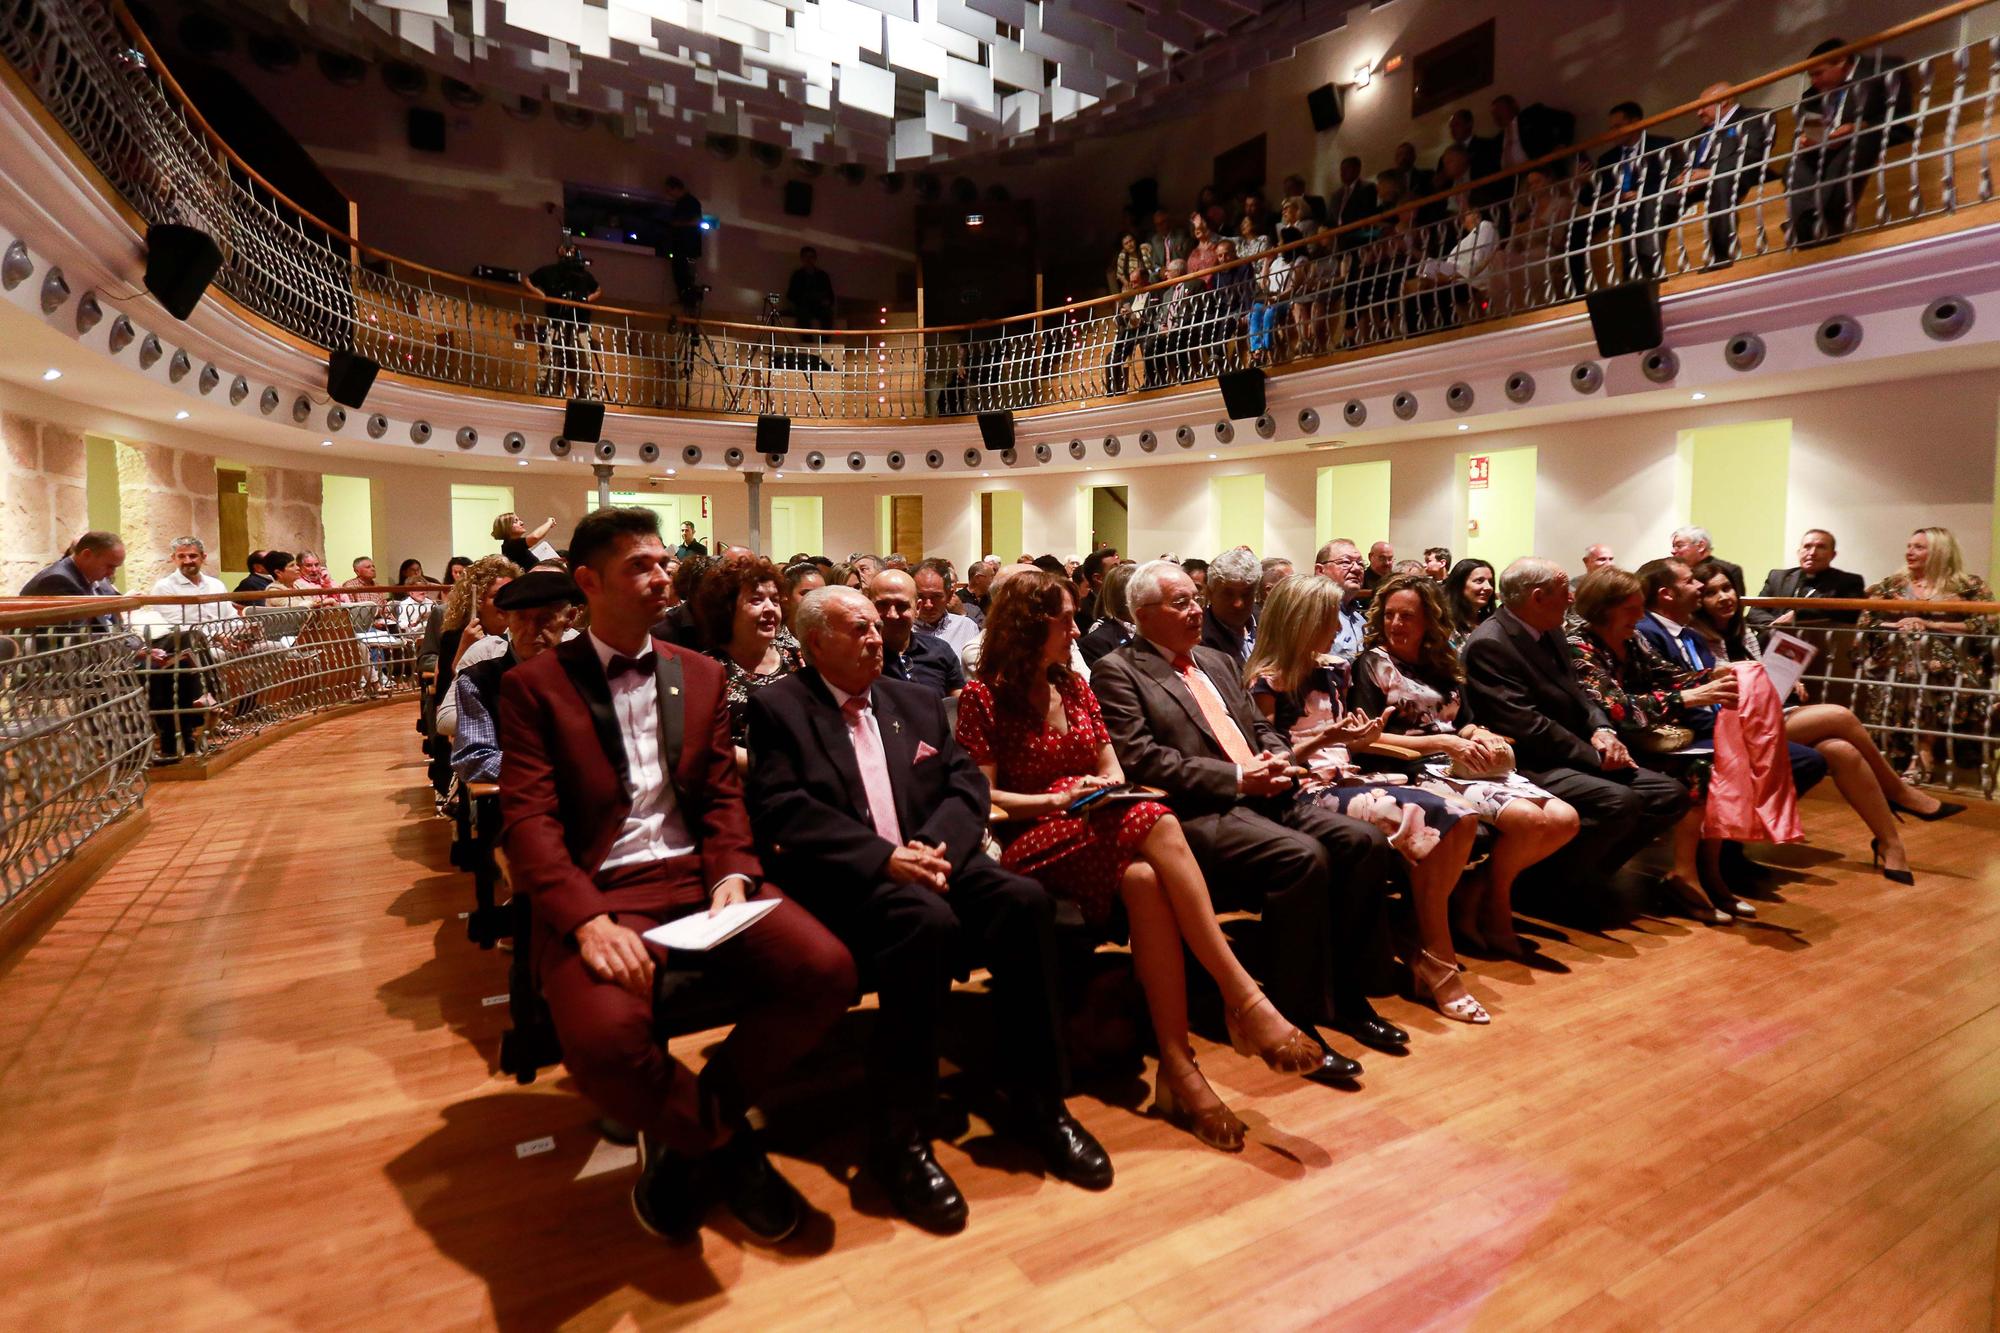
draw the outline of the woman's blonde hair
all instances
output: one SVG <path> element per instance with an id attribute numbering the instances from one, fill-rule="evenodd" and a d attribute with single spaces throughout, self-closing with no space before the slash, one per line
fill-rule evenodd
<path id="1" fill-rule="evenodd" d="M 1345 591 L 1338 582 L 1318 574 L 1295 574 L 1280 581 L 1270 590 L 1258 619 L 1254 650 L 1243 671 L 1246 683 L 1266 676 L 1279 691 L 1287 693 L 1300 689 L 1316 664 L 1322 645 L 1339 624 L 1339 612 Z"/>
<path id="2" fill-rule="evenodd" d="M 518 515 L 512 511 L 508 511 L 497 516 L 493 524 L 492 535 L 495 540 L 505 540 L 511 537 L 513 524 L 517 521 Z"/>
<path id="3" fill-rule="evenodd" d="M 1963 558 L 1961 549 L 1950 529 L 1938 526 L 1917 529 L 1928 538 L 1929 549 L 1923 577 L 1934 591 L 1963 572 Z"/>
<path id="4" fill-rule="evenodd" d="M 458 581 L 451 585 L 445 603 L 441 624 L 441 629 L 461 628 L 468 622 L 496 579 L 520 577 L 522 571 L 515 563 L 502 556 L 492 555 L 472 562 Z"/>

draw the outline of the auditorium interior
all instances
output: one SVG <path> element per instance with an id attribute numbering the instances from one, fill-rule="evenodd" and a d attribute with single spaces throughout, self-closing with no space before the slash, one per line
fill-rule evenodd
<path id="1" fill-rule="evenodd" d="M 2000 0 L 0 0 L 0 1175 L 5 1323 L 23 1328 L 1991 1329 L 2000 1326 L 2000 966 L 2000 594 Z"/>

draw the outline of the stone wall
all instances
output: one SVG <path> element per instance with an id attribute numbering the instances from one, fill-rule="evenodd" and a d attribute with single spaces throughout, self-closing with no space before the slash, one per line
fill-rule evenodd
<path id="1" fill-rule="evenodd" d="M 251 549 L 275 549 L 295 553 L 306 549 L 324 554 L 325 538 L 323 523 L 321 474 L 311 471 L 254 465 L 248 469 L 248 536 Z"/>
<path id="2" fill-rule="evenodd" d="M 126 588 L 132 591 L 143 591 L 172 568 L 170 545 L 177 537 L 192 535 L 202 540 L 210 555 L 209 573 L 216 569 L 220 536 L 215 462 L 212 456 L 153 444 L 119 442 L 116 451 L 120 508 L 120 531 L 127 545 Z"/>
<path id="3" fill-rule="evenodd" d="M 36 572 L 55 560 L 72 540 L 87 528 L 86 453 L 83 433 L 12 414 L 0 414 L 0 449 L 5 465 L 0 471 L 0 592 L 12 596 Z"/>

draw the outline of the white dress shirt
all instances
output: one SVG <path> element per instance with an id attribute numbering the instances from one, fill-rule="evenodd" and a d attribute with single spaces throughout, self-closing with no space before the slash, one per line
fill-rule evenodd
<path id="1" fill-rule="evenodd" d="M 139 624 L 183 627 L 230 620 L 239 614 L 233 604 L 226 602 L 158 605 L 140 608 L 132 618 Z M 189 597 L 228 592 L 227 586 L 219 579 L 203 572 L 191 581 L 177 569 L 155 582 L 148 590 L 149 595 L 167 597 Z"/>
<path id="2" fill-rule="evenodd" d="M 967 644 L 980 636 L 981 628 L 966 616 L 948 612 L 934 625 L 927 625 L 921 620 L 914 621 L 914 632 L 944 641 L 954 655 L 961 656 Z"/>
<path id="3" fill-rule="evenodd" d="M 650 640 L 638 659 L 648 666 L 646 675 L 623 674 L 609 681 L 611 699 L 626 756 L 632 804 L 600 870 L 694 854 L 698 850 L 680 812 L 665 768 L 664 739 L 661 734 L 657 679 L 653 672 L 655 652 Z M 606 672 L 617 652 L 591 632 L 589 642 Z"/>

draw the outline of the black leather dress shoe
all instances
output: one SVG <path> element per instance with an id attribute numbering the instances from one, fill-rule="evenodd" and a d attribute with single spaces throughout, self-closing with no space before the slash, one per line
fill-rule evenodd
<path id="1" fill-rule="evenodd" d="M 1364 1018 L 1337 1021 L 1331 1026 L 1369 1047 L 1390 1054 L 1406 1054 L 1409 1038 L 1406 1032 L 1376 1015 L 1372 1014 Z"/>
<path id="2" fill-rule="evenodd" d="M 637 1137 L 640 1171 L 631 1193 L 631 1205 L 636 1219 L 648 1233 L 678 1245 L 695 1244 L 708 1201 L 697 1159 L 665 1151 L 651 1136 L 641 1131 Z"/>
<path id="3" fill-rule="evenodd" d="M 753 1132 L 739 1130 L 732 1139 L 711 1156 L 709 1170 L 717 1194 L 735 1217 L 754 1237 L 768 1244 L 778 1244 L 797 1231 L 805 1215 L 805 1203 L 794 1187 L 773 1167 Z"/>
<path id="4" fill-rule="evenodd" d="M 1329 1084 L 1345 1084 L 1357 1079 L 1364 1073 L 1361 1063 L 1332 1050 L 1326 1049 L 1319 1069 L 1305 1076 L 1310 1081 Z"/>
<path id="5" fill-rule="evenodd" d="M 1090 1190 L 1106 1190 L 1113 1182 L 1113 1167 L 1105 1150 L 1070 1114 L 1060 1100 L 1051 1103 L 1031 1104 L 1022 1109 L 1022 1128 L 1029 1142 L 1041 1152 L 1050 1173 L 1060 1179 Z"/>
<path id="6" fill-rule="evenodd" d="M 934 1158 L 929 1142 L 912 1136 L 878 1142 L 869 1153 L 869 1169 L 897 1209 L 907 1219 L 923 1229 L 938 1234 L 953 1234 L 964 1229 L 968 1214 L 967 1204 L 955 1183 Z"/>

